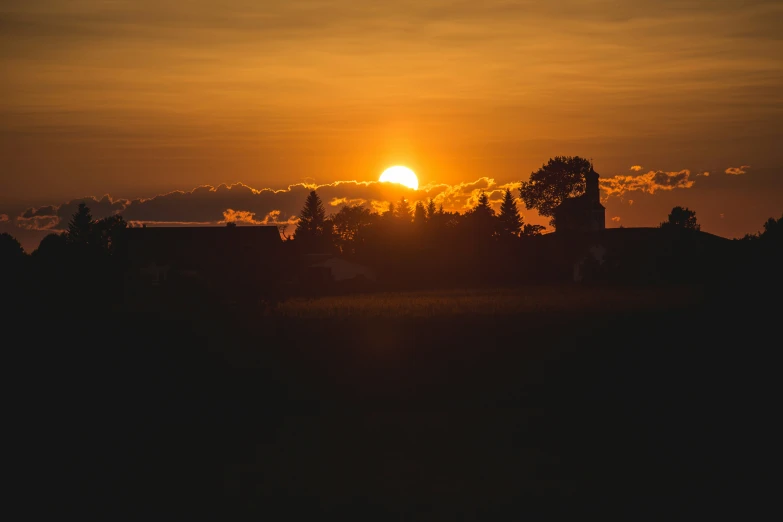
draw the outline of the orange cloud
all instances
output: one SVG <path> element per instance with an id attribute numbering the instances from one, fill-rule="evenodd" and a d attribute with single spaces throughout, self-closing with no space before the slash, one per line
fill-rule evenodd
<path id="1" fill-rule="evenodd" d="M 708 171 L 706 171 L 700 174 L 700 175 L 705 177 L 709 177 L 710 176 L 710 172 Z"/>
<path id="2" fill-rule="evenodd" d="M 618 216 L 615 216 L 610 219 L 614 222 L 620 222 L 621 220 L 622 219 Z"/>
<path id="3" fill-rule="evenodd" d="M 749 165 L 743 165 L 739 167 L 730 167 L 725 170 L 725 173 L 729 175 L 743 175 L 747 173 L 747 170 L 751 168 Z"/>
<path id="4" fill-rule="evenodd" d="M 0 222 L 8 222 L 9 220 L 9 216 L 6 214 L 0 214 Z"/>
<path id="5" fill-rule="evenodd" d="M 255 212 L 243 211 L 236 211 L 230 208 L 223 211 L 223 219 L 220 223 L 236 223 L 257 224 L 261 224 L 263 221 L 255 219 Z"/>
<path id="6" fill-rule="evenodd" d="M 630 199 L 628 200 L 629 206 L 632 206 L 634 204 L 634 200 L 632 199 Z"/>
<path id="7" fill-rule="evenodd" d="M 643 167 L 639 165 L 633 165 L 635 166 L 631 166 L 629 170 L 636 171 L 634 172 L 639 172 L 644 169 L 643 168 Z"/>
<path id="8" fill-rule="evenodd" d="M 606 193 L 606 197 L 615 196 L 621 196 L 628 192 L 638 191 L 651 194 L 661 190 L 666 191 L 670 191 L 676 188 L 691 188 L 695 182 L 690 179 L 692 173 L 686 169 L 678 172 L 650 171 L 648 173 L 635 176 L 617 175 L 612 177 L 602 178 L 599 180 L 601 189 Z"/>

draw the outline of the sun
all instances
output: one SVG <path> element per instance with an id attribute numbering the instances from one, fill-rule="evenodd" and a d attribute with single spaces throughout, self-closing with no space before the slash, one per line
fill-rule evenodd
<path id="1" fill-rule="evenodd" d="M 389 182 L 401 184 L 417 191 L 419 183 L 416 174 L 409 168 L 402 166 L 394 166 L 385 170 L 381 175 L 379 179 L 380 182 Z"/>

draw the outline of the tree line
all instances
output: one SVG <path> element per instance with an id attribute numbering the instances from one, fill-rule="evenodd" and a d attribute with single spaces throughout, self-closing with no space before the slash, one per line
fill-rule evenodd
<path id="1" fill-rule="evenodd" d="M 430 199 L 425 203 L 420 201 L 412 205 L 404 196 L 397 202 L 389 203 L 387 211 L 375 212 L 361 205 L 347 205 L 334 215 L 327 215 L 322 201 L 316 190 L 310 192 L 300 213 L 293 239 L 309 250 L 333 250 L 345 254 L 356 254 L 369 242 L 384 237 L 392 241 L 431 241 L 440 238 L 456 235 L 476 240 L 489 239 L 501 240 L 516 237 L 540 235 L 544 226 L 525 223 L 519 212 L 516 199 L 509 188 L 505 190 L 499 213 L 493 209 L 488 195 L 482 190 L 474 207 L 464 213 L 448 211 Z"/>

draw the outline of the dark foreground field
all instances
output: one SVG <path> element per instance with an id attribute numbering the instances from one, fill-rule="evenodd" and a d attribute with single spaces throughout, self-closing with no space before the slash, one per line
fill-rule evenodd
<path id="1" fill-rule="evenodd" d="M 456 291 L 291 301 L 272 311 L 243 307 L 197 307 L 186 301 L 144 312 L 106 313 L 37 323 L 22 359 L 23 380 L 14 395 L 20 421 L 10 429 L 19 436 L 23 475 L 17 480 L 34 494 L 27 511 L 43 508 L 107 519 L 321 520 L 484 520 L 569 519 L 590 515 L 628 520 L 692 519 L 727 514 L 748 516 L 775 496 L 773 430 L 778 418 L 778 369 L 772 364 L 780 347 L 780 306 L 774 291 L 665 288 L 533 287 L 516 290 Z"/>

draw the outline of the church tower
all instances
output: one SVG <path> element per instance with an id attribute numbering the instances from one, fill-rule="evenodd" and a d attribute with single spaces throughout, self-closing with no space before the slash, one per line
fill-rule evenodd
<path id="1" fill-rule="evenodd" d="M 586 183 L 585 193 L 578 197 L 566 198 L 555 210 L 554 214 L 556 231 L 572 231 L 593 232 L 605 229 L 605 207 L 601 204 L 600 199 L 599 174 L 595 172 L 591 162 L 589 171 L 584 175 Z"/>
<path id="2" fill-rule="evenodd" d="M 586 186 L 585 194 L 590 203 L 594 205 L 600 205 L 599 181 L 599 174 L 595 172 L 591 161 L 591 167 L 589 172 L 585 174 Z"/>

